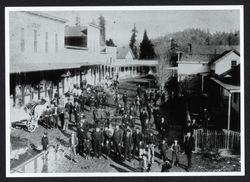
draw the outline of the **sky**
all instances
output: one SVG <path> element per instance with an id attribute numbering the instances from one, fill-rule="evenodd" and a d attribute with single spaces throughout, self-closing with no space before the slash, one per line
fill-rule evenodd
<path id="1" fill-rule="evenodd" d="M 142 40 L 144 31 L 146 28 L 149 39 L 152 39 L 157 37 L 166 35 L 166 34 L 190 28 L 199 28 L 204 30 L 208 30 L 212 33 L 219 31 L 231 32 L 236 30 L 240 30 L 240 10 L 143 10 L 125 11 L 123 10 L 119 11 L 103 10 L 93 11 L 89 11 L 85 10 L 85 11 L 55 11 L 45 12 L 68 20 L 70 21 L 66 24 L 75 25 L 77 12 L 79 13 L 81 25 L 85 25 L 93 20 L 98 22 L 97 18 L 101 15 L 103 15 L 106 21 L 106 39 L 112 38 L 118 46 L 129 44 L 129 42 L 131 35 L 131 31 L 135 23 L 138 32 L 137 37 L 138 43 Z"/>

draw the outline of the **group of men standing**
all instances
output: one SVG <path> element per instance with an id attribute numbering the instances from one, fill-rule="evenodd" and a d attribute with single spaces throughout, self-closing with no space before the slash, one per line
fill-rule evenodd
<path id="1" fill-rule="evenodd" d="M 72 122 L 72 114 L 74 117 L 74 123 L 77 129 L 76 135 L 73 131 L 69 140 L 75 160 L 76 153 L 78 153 L 87 159 L 91 156 L 92 152 L 94 158 L 100 158 L 103 154 L 106 159 L 110 157 L 114 158 L 118 161 L 130 160 L 133 158 L 137 158 L 141 163 L 143 170 L 148 170 L 155 160 L 155 150 L 158 145 L 161 152 L 161 157 L 165 163 L 168 159 L 166 154 L 169 149 L 175 151 L 174 155 L 175 161 L 179 163 L 179 148 L 175 141 L 173 146 L 168 147 L 167 135 L 169 128 L 169 123 L 165 116 L 163 116 L 160 110 L 160 106 L 165 104 L 167 99 L 164 91 L 150 89 L 145 91 L 138 84 L 136 91 L 136 95 L 133 100 L 129 102 L 130 98 L 125 90 L 121 96 L 116 89 L 114 96 L 113 97 L 116 108 L 116 114 L 122 116 L 121 123 L 119 124 L 113 124 L 108 119 L 105 126 L 96 125 L 92 131 L 90 123 L 83 114 L 84 112 L 84 106 L 86 103 L 86 99 L 81 100 L 82 94 L 75 86 L 72 92 L 74 99 L 73 103 L 69 98 L 63 107 L 60 106 L 53 102 L 54 114 L 58 116 L 54 126 L 59 126 L 58 121 L 61 121 L 61 126 L 62 130 L 66 131 L 70 122 Z M 187 132 L 187 136 L 184 142 L 184 148 L 188 161 L 188 167 L 191 168 L 191 162 L 192 152 L 194 149 L 194 143 L 191 132 Z M 140 126 L 136 126 L 136 119 L 140 119 Z M 51 123 L 49 120 L 45 123 Z"/>

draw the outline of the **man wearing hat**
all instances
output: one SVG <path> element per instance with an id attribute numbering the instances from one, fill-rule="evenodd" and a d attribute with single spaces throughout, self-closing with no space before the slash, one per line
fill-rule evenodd
<path id="1" fill-rule="evenodd" d="M 101 155 L 101 151 L 103 144 L 104 139 L 103 134 L 101 131 L 99 126 L 96 126 L 95 130 L 92 135 L 93 144 L 94 156 L 95 157 L 97 157 L 99 159 Z"/>
<path id="2" fill-rule="evenodd" d="M 146 136 L 146 143 L 148 150 L 148 160 L 150 164 L 153 164 L 154 163 L 155 153 L 155 148 L 157 141 L 157 140 L 152 130 L 149 130 L 149 132 Z"/>

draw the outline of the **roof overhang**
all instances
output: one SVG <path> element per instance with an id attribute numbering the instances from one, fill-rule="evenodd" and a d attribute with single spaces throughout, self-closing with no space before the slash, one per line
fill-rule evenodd
<path id="1" fill-rule="evenodd" d="M 48 14 L 38 11 L 23 11 L 23 12 L 38 16 L 52 20 L 57 21 L 63 23 L 65 23 L 69 21 L 70 20 L 68 20 L 61 18 Z"/>
<path id="2" fill-rule="evenodd" d="M 212 77 L 213 78 L 209 78 L 212 80 L 222 87 L 227 90 L 231 93 L 240 93 L 240 86 L 236 85 L 232 85 L 227 83 L 225 83 L 217 79 Z"/>

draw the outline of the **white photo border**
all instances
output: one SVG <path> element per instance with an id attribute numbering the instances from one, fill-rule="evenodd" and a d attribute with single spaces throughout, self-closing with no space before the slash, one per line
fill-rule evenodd
<path id="1" fill-rule="evenodd" d="M 193 6 L 187 5 L 185 6 L 90 6 L 86 7 L 80 6 L 59 6 L 36 7 L 5 7 L 5 94 L 5 106 L 6 110 L 5 111 L 6 117 L 5 121 L 6 127 L 6 134 L 5 138 L 6 142 L 6 177 L 129 177 L 140 177 L 153 176 L 151 177 L 159 176 L 176 176 L 180 177 L 187 176 L 245 176 L 245 119 L 244 96 L 244 11 L 243 13 L 244 7 L 243 5 L 207 5 Z M 110 172 L 102 173 L 98 172 L 84 173 L 10 173 L 10 126 L 9 128 L 10 113 L 9 92 L 10 94 L 9 85 L 9 71 L 10 67 L 9 62 L 9 15 L 10 11 L 122 11 L 120 10 L 133 11 L 140 11 L 163 10 L 175 10 L 219 10 L 240 10 L 240 59 L 241 63 L 240 72 L 241 81 L 240 85 L 241 91 L 241 127 L 240 131 L 241 135 L 241 157 L 240 161 L 241 165 L 241 171 L 237 172 L 170 172 L 166 173 L 156 172 L 144 173 L 140 172 L 122 173 L 114 173 Z"/>

